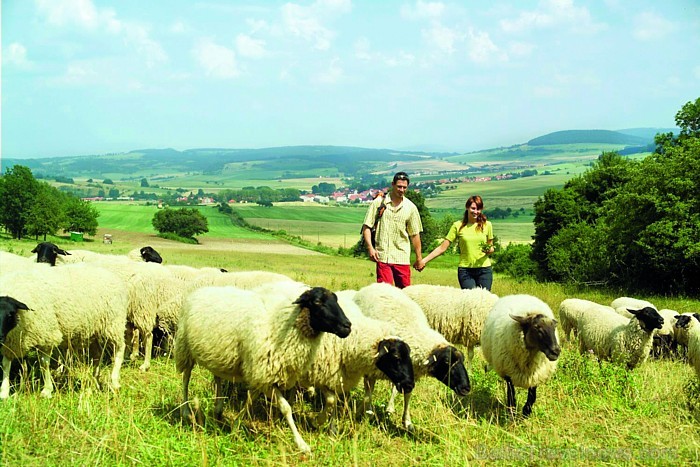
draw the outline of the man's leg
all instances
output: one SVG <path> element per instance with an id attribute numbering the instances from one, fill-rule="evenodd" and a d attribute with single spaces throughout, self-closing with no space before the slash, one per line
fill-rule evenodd
<path id="1" fill-rule="evenodd" d="M 406 265 L 392 264 L 391 267 L 393 271 L 394 282 L 397 288 L 401 288 L 408 287 L 411 283 L 411 272 L 410 265 Z"/>
<path id="2" fill-rule="evenodd" d="M 392 271 L 392 269 L 389 264 L 380 262 L 376 262 L 376 270 L 377 282 L 380 283 L 384 282 L 385 283 L 394 284 L 394 277 Z"/>

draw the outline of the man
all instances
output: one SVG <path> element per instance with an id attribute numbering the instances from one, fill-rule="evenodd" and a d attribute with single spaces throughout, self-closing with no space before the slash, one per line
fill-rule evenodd
<path id="1" fill-rule="evenodd" d="M 412 244 L 416 255 L 416 260 L 422 260 L 422 251 L 420 237 L 422 225 L 418 210 L 414 203 L 405 197 L 410 181 L 408 175 L 404 172 L 397 172 L 393 178 L 390 193 L 386 196 L 376 198 L 371 204 L 364 220 L 362 232 L 370 259 L 377 263 L 376 268 L 377 282 L 384 282 L 392 284 L 400 288 L 410 285 L 410 253 Z M 378 209 L 383 203 L 387 206 L 377 224 L 376 235 L 376 246 L 371 245 L 371 229 L 376 220 Z"/>

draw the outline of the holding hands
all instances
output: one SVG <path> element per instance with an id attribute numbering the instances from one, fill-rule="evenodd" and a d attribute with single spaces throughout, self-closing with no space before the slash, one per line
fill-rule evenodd
<path id="1" fill-rule="evenodd" d="M 422 259 L 418 260 L 416 260 L 413 265 L 413 268 L 420 272 L 426 267 L 426 261 Z"/>

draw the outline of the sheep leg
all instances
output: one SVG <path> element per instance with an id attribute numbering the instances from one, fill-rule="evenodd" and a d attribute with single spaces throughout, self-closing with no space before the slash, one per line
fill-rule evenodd
<path id="1" fill-rule="evenodd" d="M 113 367 L 111 375 L 112 388 L 115 392 L 120 389 L 120 370 L 124 360 L 125 349 L 126 347 L 125 343 L 122 339 L 114 341 L 114 346 Z"/>
<path id="2" fill-rule="evenodd" d="M 392 385 L 392 389 L 390 397 L 386 409 L 387 413 L 393 414 L 395 411 L 395 398 L 398 393 L 398 391 L 395 386 Z"/>
<path id="3" fill-rule="evenodd" d="M 404 404 L 403 419 L 402 417 L 404 427 L 406 430 L 412 433 L 415 429 L 411 419 L 409 405 L 412 392 L 410 393 L 404 393 Z"/>
<path id="4" fill-rule="evenodd" d="M 50 369 L 50 357 L 51 353 L 45 349 L 39 349 L 40 362 L 44 381 L 44 387 L 41 392 L 41 396 L 47 398 L 51 398 L 54 387 Z"/>
<path id="5" fill-rule="evenodd" d="M 214 410 L 214 416 L 217 421 L 221 421 L 222 419 L 225 398 L 222 394 L 223 390 L 223 383 L 221 378 L 217 376 L 214 376 L 215 403 Z"/>
<path id="6" fill-rule="evenodd" d="M 153 339 L 153 331 L 149 332 L 144 332 L 144 363 L 138 368 L 142 371 L 147 371 L 150 367 Z"/>
<path id="7" fill-rule="evenodd" d="M 10 374 L 11 364 L 12 360 L 8 358 L 3 356 L 2 361 L 2 372 L 3 370 L 2 382 L 0 386 L 0 399 L 5 399 L 9 398 L 10 392 Z"/>
<path id="8" fill-rule="evenodd" d="M 523 408 L 523 414 L 526 418 L 531 414 L 532 410 L 532 406 L 533 406 L 536 400 L 536 393 L 537 387 L 535 386 L 528 389 L 528 393 L 527 400 Z"/>
<path id="9" fill-rule="evenodd" d="M 322 392 L 323 393 L 324 405 L 323 409 L 316 418 L 316 422 L 319 427 L 324 424 L 330 419 L 329 433 L 336 434 L 335 418 L 336 404 L 336 396 L 334 391 L 327 389 L 323 389 Z"/>
<path id="10" fill-rule="evenodd" d="M 126 343 L 129 344 L 130 348 L 129 360 L 132 361 L 136 360 L 139 356 L 139 344 L 140 340 L 139 335 L 139 330 L 132 324 L 128 322 L 125 338 Z"/>
<path id="11" fill-rule="evenodd" d="M 193 417 L 189 402 L 188 389 L 189 384 L 191 376 L 192 368 L 184 368 L 182 380 L 183 384 L 183 404 L 181 408 L 181 417 L 183 420 L 187 420 L 194 425 L 195 421 L 194 417 Z"/>
<path id="12" fill-rule="evenodd" d="M 506 376 L 505 379 L 507 386 L 507 407 L 510 411 L 514 411 L 516 405 L 515 388 L 510 377 Z"/>
<path id="13" fill-rule="evenodd" d="M 307 453 L 312 452 L 309 446 L 302 438 L 298 431 L 294 421 L 291 407 L 287 400 L 284 397 L 281 391 L 276 386 L 272 390 L 272 396 L 276 399 L 280 411 L 285 418 L 293 434 L 296 445 L 302 452 Z"/>
<path id="14" fill-rule="evenodd" d="M 363 409 L 363 413 L 369 414 L 373 414 L 373 409 L 372 398 L 374 387 L 376 381 L 373 379 L 365 377 L 364 380 L 364 386 Z"/>

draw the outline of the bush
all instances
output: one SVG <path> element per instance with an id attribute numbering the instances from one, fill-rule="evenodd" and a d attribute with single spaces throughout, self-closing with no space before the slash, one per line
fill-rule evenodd
<path id="1" fill-rule="evenodd" d="M 493 271 L 501 273 L 505 273 L 518 280 L 534 279 L 537 275 L 537 264 L 532 258 L 532 247 L 528 244 L 510 244 L 504 248 L 495 251 L 493 255 Z"/>
<path id="2" fill-rule="evenodd" d="M 171 233 L 184 238 L 194 238 L 194 236 L 203 233 L 208 232 L 208 222 L 205 216 L 196 209 L 192 208 L 174 209 L 167 208 L 156 213 L 152 220 L 152 225 L 160 234 Z"/>

